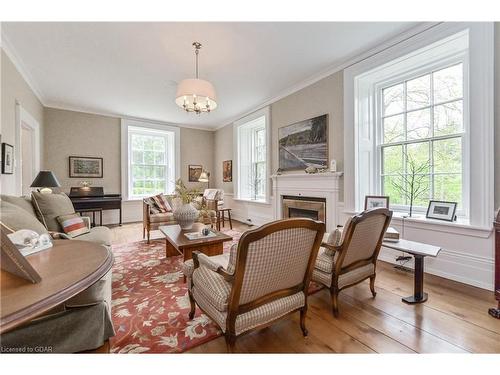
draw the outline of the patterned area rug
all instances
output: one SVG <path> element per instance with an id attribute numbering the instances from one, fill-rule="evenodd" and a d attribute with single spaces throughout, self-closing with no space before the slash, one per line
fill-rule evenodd
<path id="1" fill-rule="evenodd" d="M 114 245 L 112 249 L 115 257 L 113 269 L 112 300 L 112 317 L 116 335 L 111 340 L 111 353 L 180 353 L 220 336 L 222 332 L 212 321 L 197 308 L 195 318 L 191 321 L 187 318 L 190 307 L 187 291 L 187 284 L 183 282 L 182 265 L 182 256 L 165 258 L 165 240 L 153 240 L 148 244 L 144 241 L 119 245 Z M 233 237 L 233 241 L 224 242 L 224 252 L 228 252 L 232 244 L 239 240 L 241 233 L 233 230 L 224 230 L 226 234 Z M 311 285 L 310 294 L 320 289 L 319 285 Z"/>

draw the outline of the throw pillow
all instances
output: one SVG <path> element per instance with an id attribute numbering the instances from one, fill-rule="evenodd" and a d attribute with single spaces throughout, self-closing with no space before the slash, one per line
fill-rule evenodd
<path id="1" fill-rule="evenodd" d="M 75 213 L 73 205 L 69 197 L 65 193 L 53 194 L 45 194 L 38 192 L 32 192 L 32 201 L 37 215 L 39 219 L 49 231 L 57 232 L 61 232 L 62 228 L 57 219 L 58 216 L 73 214 Z"/>
<path id="2" fill-rule="evenodd" d="M 173 210 L 172 209 L 169 202 L 168 202 L 167 198 L 164 194 L 160 194 L 152 197 L 157 207 L 160 211 L 162 213 L 166 212 L 170 212 Z"/>
<path id="3" fill-rule="evenodd" d="M 326 242 L 331 245 L 335 246 L 339 246 L 343 243 L 347 227 L 349 226 L 351 219 L 349 218 L 343 227 L 339 227 L 329 234 L 327 239 Z M 334 255 L 335 251 L 329 250 L 331 249 L 326 248 L 324 252 L 330 255 Z"/>
<path id="4" fill-rule="evenodd" d="M 73 238 L 86 233 L 90 233 L 90 230 L 85 223 L 82 217 L 75 213 L 76 214 L 62 215 L 57 217 L 57 221 L 59 222 L 61 226 L 63 231 L 68 235 Z"/>
<path id="5" fill-rule="evenodd" d="M 161 212 L 159 208 L 157 207 L 156 203 L 152 197 L 147 197 L 149 198 L 144 198 L 144 202 L 148 204 L 149 206 L 150 215 L 151 214 L 156 214 Z"/>

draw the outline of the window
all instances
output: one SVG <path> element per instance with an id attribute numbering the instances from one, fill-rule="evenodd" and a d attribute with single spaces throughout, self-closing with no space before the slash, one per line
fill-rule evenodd
<path id="1" fill-rule="evenodd" d="M 457 213 L 459 224 L 483 229 L 491 227 L 494 203 L 494 69 L 494 23 L 480 23 L 458 22 L 440 24 L 421 32 L 356 63 L 344 69 L 344 209 L 349 212 L 360 212 L 363 208 L 365 195 L 380 195 L 385 192 L 391 195 L 391 207 L 397 211 L 408 212 L 405 201 L 393 191 L 390 179 L 408 170 L 405 152 L 413 157 L 428 158 L 431 166 L 423 174 L 427 179 L 430 198 L 457 200 L 461 207 Z M 428 203 L 422 200 L 419 207 L 426 207 Z"/>
<path id="2" fill-rule="evenodd" d="M 122 127 L 122 139 L 124 143 L 122 147 L 122 153 L 124 150 L 124 164 L 126 168 L 124 171 L 125 186 L 127 193 L 128 199 L 137 199 L 162 193 L 170 193 L 174 191 L 176 176 L 176 164 L 178 159 L 176 149 L 178 129 L 166 126 L 142 123 L 135 121 L 125 121 Z"/>
<path id="3" fill-rule="evenodd" d="M 235 123 L 235 134 L 237 149 L 235 157 L 237 161 L 236 186 L 236 193 L 237 199 L 248 200 L 262 202 L 267 202 L 269 197 L 268 170 L 269 157 L 268 156 L 268 109 L 257 112 Z"/>
<path id="4" fill-rule="evenodd" d="M 405 206 L 410 204 L 406 195 L 401 192 L 408 188 L 411 181 L 418 181 L 420 195 L 412 204 L 425 210 L 430 199 L 458 202 L 458 208 L 463 210 L 463 174 L 463 147 L 465 139 L 464 116 L 464 63 L 459 63 L 434 69 L 427 73 L 412 77 L 379 89 L 378 94 L 380 106 L 378 150 L 381 162 L 380 175 L 381 194 L 390 196 L 391 204 Z M 412 174 L 412 169 L 418 173 Z"/>

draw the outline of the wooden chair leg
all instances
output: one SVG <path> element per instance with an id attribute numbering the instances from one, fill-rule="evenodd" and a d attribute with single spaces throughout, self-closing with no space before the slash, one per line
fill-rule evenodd
<path id="1" fill-rule="evenodd" d="M 232 224 L 231 214 L 231 210 L 228 210 L 228 217 L 231 231 L 233 229 Z"/>
<path id="2" fill-rule="evenodd" d="M 376 275 L 372 275 L 374 276 L 370 277 L 370 289 L 373 297 L 375 297 L 377 293 L 376 294 L 375 287 L 375 279 Z"/>
<path id="3" fill-rule="evenodd" d="M 146 233 L 146 229 L 144 225 L 143 226 L 143 239 L 145 239 Z"/>
<path id="4" fill-rule="evenodd" d="M 307 337 L 308 335 L 308 331 L 305 324 L 307 309 L 307 307 L 305 307 L 300 310 L 300 327 L 302 331 L 304 337 Z"/>
<path id="5" fill-rule="evenodd" d="M 332 306 L 332 312 L 334 316 L 334 317 L 338 317 L 339 313 L 338 304 L 338 295 L 339 291 L 335 288 L 331 288 L 331 292 Z"/>
<path id="6" fill-rule="evenodd" d="M 196 307 L 195 301 L 190 290 L 188 290 L 188 294 L 190 303 L 190 311 L 188 316 L 191 321 L 194 318 Z"/>
<path id="7" fill-rule="evenodd" d="M 236 336 L 229 334 L 225 334 L 225 340 L 228 354 L 229 353 L 234 353 L 236 338 Z"/>
<path id="8" fill-rule="evenodd" d="M 150 228 L 148 225 L 147 230 L 147 242 L 149 245 L 150 241 Z"/>

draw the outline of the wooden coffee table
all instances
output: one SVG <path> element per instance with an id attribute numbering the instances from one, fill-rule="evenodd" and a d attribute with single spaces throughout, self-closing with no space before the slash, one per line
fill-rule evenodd
<path id="1" fill-rule="evenodd" d="M 167 257 L 183 255 L 184 261 L 191 259 L 193 251 L 199 251 L 209 256 L 219 255 L 223 253 L 223 242 L 229 241 L 233 238 L 218 231 L 211 229 L 212 232 L 216 233 L 215 237 L 204 238 L 194 240 L 190 240 L 183 234 L 193 232 L 200 232 L 206 226 L 201 223 L 195 223 L 191 229 L 187 230 L 182 230 L 179 225 L 160 226 L 159 228 L 166 238 L 166 255 Z"/>

